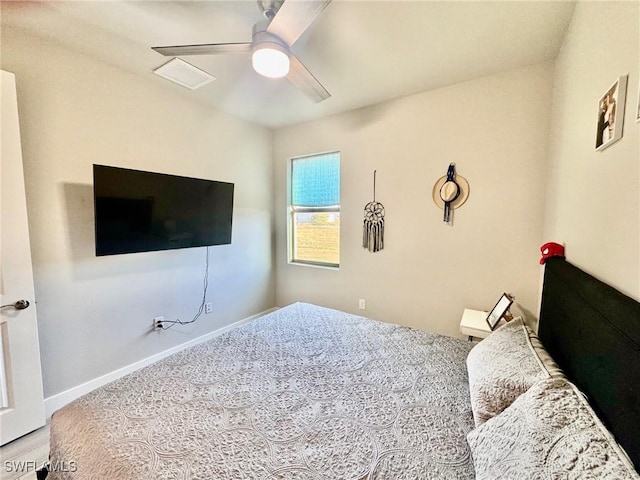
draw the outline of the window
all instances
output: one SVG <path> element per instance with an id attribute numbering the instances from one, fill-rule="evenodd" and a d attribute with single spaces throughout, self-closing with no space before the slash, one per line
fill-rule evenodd
<path id="1" fill-rule="evenodd" d="M 290 223 L 289 249 L 291 262 L 334 267 L 338 267 L 340 259 L 340 156 L 338 151 L 324 154 L 293 158 L 291 162 L 290 183 L 290 203 L 289 207 Z"/>

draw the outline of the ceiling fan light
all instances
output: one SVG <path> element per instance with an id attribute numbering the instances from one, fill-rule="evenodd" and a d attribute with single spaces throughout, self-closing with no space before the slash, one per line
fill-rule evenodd
<path id="1" fill-rule="evenodd" d="M 252 55 L 252 64 L 255 71 L 264 76 L 271 78 L 280 78 L 285 76 L 289 73 L 290 61 L 288 54 L 281 50 L 270 46 L 267 47 L 255 49 Z"/>

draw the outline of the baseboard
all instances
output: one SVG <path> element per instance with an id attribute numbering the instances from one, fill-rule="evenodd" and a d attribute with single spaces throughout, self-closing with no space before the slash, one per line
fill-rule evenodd
<path id="1" fill-rule="evenodd" d="M 160 360 L 168 356 L 192 346 L 202 343 L 218 336 L 232 329 L 266 314 L 279 309 L 274 307 L 233 323 L 209 333 L 176 346 L 164 351 L 131 364 L 57 394 L 48 397 L 44 399 L 46 418 L 49 419 L 52 413 L 61 408 L 72 401 L 89 392 L 123 376 Z"/>

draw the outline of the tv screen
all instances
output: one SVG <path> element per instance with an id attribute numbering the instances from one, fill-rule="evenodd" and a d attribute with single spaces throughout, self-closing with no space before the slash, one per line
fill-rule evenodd
<path id="1" fill-rule="evenodd" d="M 96 256 L 226 244 L 231 244 L 234 183 L 229 183 L 99 165 L 93 165 Z"/>

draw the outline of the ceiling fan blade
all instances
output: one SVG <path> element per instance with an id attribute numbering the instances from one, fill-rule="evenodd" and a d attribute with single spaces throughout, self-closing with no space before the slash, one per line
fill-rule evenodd
<path id="1" fill-rule="evenodd" d="M 282 5 L 268 26 L 267 32 L 275 35 L 284 41 L 290 46 L 303 34 L 320 13 L 321 13 L 332 0 L 287 0 Z"/>
<path id="2" fill-rule="evenodd" d="M 152 49 L 161 54 L 167 56 L 207 55 L 212 54 L 241 53 L 247 53 L 251 52 L 251 43 L 244 42 L 242 43 L 228 43 L 210 44 L 188 45 L 173 46 L 151 47 Z"/>
<path id="3" fill-rule="evenodd" d="M 309 98 L 316 103 L 318 103 L 332 96 L 329 93 L 312 74 L 300 61 L 297 57 L 290 53 L 290 70 L 287 76 L 290 82 L 303 92 Z"/>

